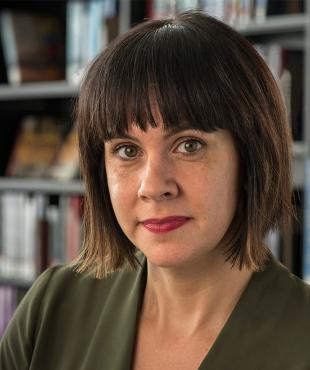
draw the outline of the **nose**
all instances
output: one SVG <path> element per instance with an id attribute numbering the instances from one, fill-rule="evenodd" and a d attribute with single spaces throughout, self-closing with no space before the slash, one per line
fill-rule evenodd
<path id="1" fill-rule="evenodd" d="M 178 196 L 179 192 L 179 188 L 175 178 L 173 168 L 167 162 L 167 160 L 158 158 L 154 160 L 149 160 L 143 169 L 139 188 L 138 191 L 138 196 L 141 200 L 146 201 L 157 201 L 169 200 L 173 199 Z"/>

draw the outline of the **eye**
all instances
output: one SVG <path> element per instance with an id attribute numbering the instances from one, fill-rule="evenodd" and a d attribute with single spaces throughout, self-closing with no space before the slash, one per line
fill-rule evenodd
<path id="1" fill-rule="evenodd" d="M 183 153 L 194 153 L 198 151 L 202 148 L 203 144 L 199 141 L 195 139 L 189 139 L 180 143 L 177 147 L 177 151 Z"/>
<path id="2" fill-rule="evenodd" d="M 139 151 L 139 150 L 135 145 L 129 144 L 124 144 L 120 146 L 118 146 L 115 150 L 115 152 L 122 158 L 120 159 L 128 160 L 133 159 L 138 155 Z"/>

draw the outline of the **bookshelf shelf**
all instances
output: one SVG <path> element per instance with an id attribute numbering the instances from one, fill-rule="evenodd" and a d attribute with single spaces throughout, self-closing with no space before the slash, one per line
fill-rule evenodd
<path id="1" fill-rule="evenodd" d="M 0 84 L 0 101 L 28 99 L 45 98 L 64 98 L 76 96 L 78 93 L 78 86 L 68 84 L 66 81 L 52 81 L 48 82 L 25 83 L 17 86 L 12 86 L 5 84 Z"/>
<path id="2" fill-rule="evenodd" d="M 308 154 L 309 150 L 308 145 L 306 142 L 302 141 L 295 141 L 293 145 L 293 154 L 294 158 L 305 158 Z"/>
<path id="3" fill-rule="evenodd" d="M 300 32 L 304 32 L 308 24 L 309 20 L 306 14 L 293 14 L 295 15 L 290 15 L 272 16 L 268 17 L 265 22 L 259 23 L 251 23 L 243 26 L 239 25 L 235 27 L 239 32 L 246 36 L 254 36 L 275 34 L 284 33 Z"/>
<path id="4" fill-rule="evenodd" d="M 54 180 L 46 179 L 47 180 L 39 179 L 10 178 L 8 177 L 0 177 L 0 191 L 26 192 L 35 193 L 53 194 L 64 195 L 82 195 L 84 192 L 84 186 L 79 180 L 63 181 Z"/>
<path id="5" fill-rule="evenodd" d="M 33 282 L 34 281 L 20 279 L 16 279 L 1 277 L 0 275 L 0 287 L 3 286 L 13 286 L 20 289 L 27 290 L 29 289 Z"/>

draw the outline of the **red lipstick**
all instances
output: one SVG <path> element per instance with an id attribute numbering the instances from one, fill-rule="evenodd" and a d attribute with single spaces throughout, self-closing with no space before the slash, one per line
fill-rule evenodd
<path id="1" fill-rule="evenodd" d="M 171 231 L 180 227 L 184 225 L 190 218 L 182 216 L 171 216 L 161 219 L 154 219 L 156 218 L 144 220 L 142 223 L 145 228 L 149 231 L 155 233 L 165 233 Z"/>

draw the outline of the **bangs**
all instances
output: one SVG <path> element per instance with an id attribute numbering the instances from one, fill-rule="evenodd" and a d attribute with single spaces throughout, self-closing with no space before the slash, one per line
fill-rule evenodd
<path id="1" fill-rule="evenodd" d="M 145 131 L 149 125 L 155 128 L 158 124 L 158 112 L 161 117 L 164 129 L 170 130 L 183 124 L 187 126 L 209 132 L 222 128 L 231 128 L 233 117 L 236 116 L 235 106 L 238 98 L 231 87 L 230 77 L 226 76 L 223 67 L 227 61 L 221 59 L 221 47 L 219 42 L 218 52 L 214 52 L 213 33 L 198 32 L 188 24 L 184 27 L 181 20 L 174 19 L 142 24 L 103 52 L 93 64 L 94 73 L 93 77 L 98 88 L 91 91 L 87 89 L 87 98 L 95 102 L 96 107 L 91 115 L 97 133 L 103 141 L 122 135 L 128 131 L 128 126 L 134 124 Z"/>

